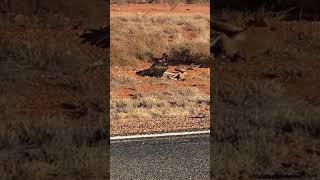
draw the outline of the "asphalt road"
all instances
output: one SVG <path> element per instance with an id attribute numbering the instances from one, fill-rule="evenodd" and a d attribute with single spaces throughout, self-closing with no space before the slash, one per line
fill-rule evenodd
<path id="1" fill-rule="evenodd" d="M 131 140 L 111 141 L 110 174 L 112 180 L 155 180 L 170 180 L 181 179 L 204 180 L 209 179 L 209 138 L 209 134 L 197 135 L 163 138 L 151 138 L 140 140 Z"/>

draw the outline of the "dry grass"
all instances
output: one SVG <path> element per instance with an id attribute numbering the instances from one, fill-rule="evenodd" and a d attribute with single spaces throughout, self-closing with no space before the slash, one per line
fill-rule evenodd
<path id="1" fill-rule="evenodd" d="M 93 77 L 88 74 L 79 75 L 87 68 L 90 58 L 82 56 L 83 64 L 77 64 L 77 62 L 68 62 L 76 59 L 81 60 L 78 56 L 66 55 L 61 52 L 47 48 L 27 48 L 20 44 L 5 41 L 0 43 L 2 49 L 1 54 L 2 58 L 1 67 L 1 90 L 6 96 L 1 96 L 1 119 L 0 152 L 2 161 L 0 171 L 4 179 L 14 179 L 18 178 L 29 179 L 54 179 L 58 178 L 81 179 L 102 179 L 107 177 L 105 163 L 107 162 L 104 137 L 106 137 L 103 127 L 103 113 L 90 108 L 90 104 L 102 106 L 101 101 L 105 96 L 105 91 L 106 87 L 102 87 L 103 81 L 91 82 Z M 99 88 L 95 82 L 101 82 Z M 102 73 L 97 71 L 95 75 Z M 89 119 L 97 119 L 93 122 Z M 89 108 L 87 113 L 85 109 Z M 11 48 L 7 48 L 9 44 Z"/>
<path id="2" fill-rule="evenodd" d="M 11 119 L 8 121 L 2 120 L 1 128 L 0 143 L 1 150 L 0 153 L 2 163 L 0 169 L 3 179 L 14 179 L 18 178 L 29 179 L 54 179 L 58 178 L 79 179 L 102 179 L 107 177 L 106 170 L 105 144 L 101 140 L 100 145 L 95 141 L 98 138 L 99 128 L 92 129 L 88 127 L 76 125 L 79 123 L 66 121 L 66 118 L 59 119 L 41 118 L 41 120 L 24 120 L 22 116 L 21 119 Z"/>
<path id="3" fill-rule="evenodd" d="M 111 106 L 110 111 L 111 115 L 112 123 L 116 123 L 119 118 L 121 119 L 126 118 L 149 119 L 147 118 L 156 119 L 162 118 L 173 119 L 178 118 L 183 119 L 189 116 L 195 116 L 203 111 L 203 109 L 209 109 L 209 96 L 205 94 L 200 92 L 197 88 L 185 88 L 176 90 L 171 89 L 163 93 L 152 93 L 138 94 L 134 97 L 122 98 L 116 98 L 111 96 Z"/>
<path id="4" fill-rule="evenodd" d="M 187 15 L 183 16 L 179 15 L 156 15 L 150 16 L 143 14 L 134 14 L 127 16 L 112 16 L 111 19 L 111 54 L 111 65 L 132 65 L 140 61 L 150 60 L 153 57 L 159 56 L 164 52 L 168 52 L 169 56 L 170 62 L 175 63 L 188 64 L 192 63 L 199 64 L 208 64 L 209 48 L 209 40 L 210 36 L 209 29 L 209 16 L 199 15 Z M 194 39 L 190 40 L 186 38 L 185 29 L 186 29 L 195 35 Z"/>
<path id="5" fill-rule="evenodd" d="M 0 78 L 1 82 L 0 91 L 1 95 L 0 102 L 0 118 L 1 122 L 0 131 L 0 173 L 3 179 L 108 179 L 108 154 L 106 150 L 106 138 L 107 134 L 104 116 L 106 107 L 105 103 L 107 87 L 105 85 L 104 69 L 100 67 L 90 68 L 96 61 L 103 61 L 105 52 L 81 44 L 77 34 L 84 29 L 70 31 L 70 21 L 63 21 L 69 18 L 75 18 L 76 14 L 64 14 L 63 9 L 59 12 L 33 13 L 28 14 L 29 9 L 20 7 L 21 3 L 16 7 L 6 14 L 1 14 L 1 20 L 7 22 L 0 30 Z M 48 18 L 52 18 L 52 13 L 57 13 L 61 18 L 61 26 L 50 22 Z M 16 14 L 22 14 L 28 20 L 20 24 L 12 20 Z M 32 24 L 38 19 L 43 19 L 38 23 Z M 89 28 L 90 25 L 79 27 L 81 28 Z M 86 21 L 78 14 L 81 21 Z M 44 5 L 50 1 L 40 2 Z"/>
<path id="6" fill-rule="evenodd" d="M 263 81 L 242 82 L 240 85 L 230 81 L 230 87 L 224 85 L 220 88 L 216 105 L 216 118 L 213 123 L 211 140 L 212 149 L 211 160 L 212 172 L 212 177 L 218 178 L 219 177 L 238 178 L 242 177 L 249 178 L 256 178 L 266 176 L 282 177 L 291 176 L 296 176 L 301 178 L 319 176 L 318 172 L 320 167 L 316 160 L 311 158 L 315 155 L 306 151 L 306 147 L 317 147 L 320 129 L 319 119 L 319 107 L 314 107 L 307 104 L 300 100 L 293 99 L 288 97 L 279 83 L 273 82 Z M 297 155 L 298 159 L 290 159 Z"/>
<path id="7" fill-rule="evenodd" d="M 320 74 L 318 70 L 319 66 L 319 37 L 318 33 L 319 23 L 302 21 L 298 22 L 284 22 L 270 16 L 266 17 L 282 36 L 274 36 L 274 46 L 281 43 L 281 48 L 273 49 L 269 47 L 266 52 L 258 53 L 254 58 L 248 58 L 246 62 L 215 62 L 215 70 L 212 77 L 211 82 L 219 82 L 211 85 L 219 90 L 211 99 L 214 103 L 214 111 L 211 116 L 216 118 L 211 119 L 211 146 L 211 179 L 285 179 L 289 178 L 306 179 L 319 179 L 319 145 L 320 125 L 318 120 L 320 116 L 319 111 L 319 103 L 318 86 L 312 86 L 319 82 Z M 251 34 L 252 38 L 266 37 L 266 31 L 259 34 Z M 231 13 L 229 18 L 227 13 L 223 17 L 239 21 L 234 19 L 236 13 Z M 245 14 L 242 18 L 249 18 L 250 14 Z M 251 46 L 256 46 L 255 41 L 251 41 Z M 265 44 L 269 41 L 264 40 Z"/>
<path id="8" fill-rule="evenodd" d="M 214 3 L 214 9 L 212 9 L 216 12 L 222 9 L 228 9 L 232 11 L 237 10 L 239 10 L 246 13 L 251 12 L 256 12 L 256 11 L 259 7 L 263 7 L 267 10 L 277 11 L 281 11 L 279 15 L 283 12 L 286 12 L 286 10 L 291 9 L 290 12 L 287 12 L 286 19 L 295 20 L 305 19 L 312 20 L 319 20 L 319 1 L 313 0 L 309 0 L 305 1 L 301 0 L 285 0 L 281 1 L 281 0 L 277 1 L 269 0 L 247 0 L 243 1 L 231 0 L 227 1 L 221 0 L 216 0 Z"/>
<path id="9" fill-rule="evenodd" d="M 114 4 L 139 4 L 154 3 L 158 4 L 163 3 L 167 3 L 171 5 L 172 3 L 172 8 L 180 3 L 195 4 L 206 3 L 210 3 L 210 1 L 208 0 L 112 0 L 111 3 Z"/>
<path id="10" fill-rule="evenodd" d="M 78 1 L 72 0 L 71 1 L 51 0 L 42 1 L 36 0 L 27 0 L 22 2 L 17 0 L 10 0 L 6 1 L 0 1 L 0 9 L 2 13 L 0 13 L 0 21 L 3 28 L 10 25 L 22 25 L 28 27 L 32 27 L 36 26 L 45 28 L 70 27 L 74 25 L 85 27 L 92 27 L 92 28 L 98 24 L 103 25 L 106 17 L 105 11 L 108 9 L 106 2 L 103 0 L 86 1 L 82 0 Z M 17 15 L 22 15 L 22 18 L 17 18 L 16 19 Z"/>

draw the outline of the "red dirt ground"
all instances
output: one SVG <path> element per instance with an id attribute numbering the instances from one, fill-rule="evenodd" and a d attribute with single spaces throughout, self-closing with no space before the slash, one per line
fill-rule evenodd
<path id="1" fill-rule="evenodd" d="M 146 77 L 140 77 L 135 74 L 136 70 L 143 69 L 149 67 L 151 63 L 143 63 L 134 68 L 135 69 L 120 67 L 111 67 L 111 77 L 117 76 L 121 76 L 125 75 L 130 78 L 137 82 L 143 81 L 134 85 L 130 85 L 130 87 L 126 87 L 112 90 L 115 97 L 124 98 L 129 97 L 131 93 L 138 92 L 143 92 L 148 93 L 153 92 L 157 92 L 161 93 L 168 89 L 166 84 L 151 84 L 142 82 L 146 81 Z M 210 78 L 209 80 L 210 72 L 210 68 L 193 68 L 193 70 L 188 70 L 186 74 L 186 81 L 182 81 L 168 80 L 169 84 L 174 84 L 177 88 L 196 87 L 201 91 L 209 95 L 210 93 Z M 166 72 L 175 72 L 174 67 L 175 66 L 171 66 Z M 207 76 L 207 79 L 202 78 L 202 79 L 196 78 L 200 76 Z"/>

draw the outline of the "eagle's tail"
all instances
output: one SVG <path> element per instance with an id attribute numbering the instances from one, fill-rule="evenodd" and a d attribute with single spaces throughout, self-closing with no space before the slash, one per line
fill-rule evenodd
<path id="1" fill-rule="evenodd" d="M 137 71 L 136 73 L 137 75 L 142 76 L 147 76 L 151 73 L 149 73 L 149 69 L 143 69 L 145 70 Z"/>

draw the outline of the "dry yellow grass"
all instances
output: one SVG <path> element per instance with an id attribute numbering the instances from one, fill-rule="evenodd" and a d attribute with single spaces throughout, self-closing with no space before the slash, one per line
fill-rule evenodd
<path id="1" fill-rule="evenodd" d="M 319 80 L 319 72 L 315 69 L 319 67 L 319 38 L 318 34 L 319 22 L 308 22 L 304 21 L 296 22 L 279 21 L 278 18 L 268 17 L 268 21 L 276 30 L 277 34 L 269 33 L 267 29 L 250 30 L 247 39 L 249 45 L 244 46 L 250 50 L 265 46 L 265 52 L 256 53 L 255 57 L 247 58 L 247 62 L 224 62 L 220 60 L 216 60 L 214 65 L 215 69 L 213 79 L 211 79 L 212 85 L 217 90 L 212 98 L 214 107 L 211 122 L 211 148 L 211 179 L 285 179 L 289 178 L 304 179 L 319 179 L 319 156 L 315 155 L 319 150 L 320 125 L 319 120 L 319 103 L 318 86 L 314 86 Z M 247 11 L 240 11 L 244 16 L 238 16 L 239 12 L 228 11 L 224 15 L 227 21 L 242 21 L 246 18 L 253 18 Z M 281 44 L 280 48 L 274 48 Z"/>
<path id="2" fill-rule="evenodd" d="M 96 76 L 91 76 L 87 73 L 83 73 L 93 59 L 79 52 L 79 48 L 66 48 L 72 53 L 68 53 L 62 48 L 54 48 L 54 44 L 49 44 L 47 40 L 30 41 L 29 46 L 22 40 L 15 40 L 5 35 L 9 40 L 0 40 L 0 55 L 2 59 L 0 63 L 1 75 L 1 92 L 5 95 L 0 97 L 0 118 L 1 122 L 0 129 L 0 154 L 1 158 L 0 173 L 3 179 L 54 179 L 58 178 L 83 179 L 107 178 L 106 167 L 105 143 L 101 135 L 102 129 L 103 113 L 91 112 L 81 117 L 76 114 L 84 107 L 80 102 L 98 101 L 104 96 L 106 88 L 101 80 L 92 80 L 103 73 L 95 71 L 91 72 Z M 63 103 L 70 104 L 71 109 L 64 109 Z M 94 86 L 98 81 L 101 87 Z M 77 120 L 73 119 L 74 115 L 78 116 Z M 94 122 L 88 121 L 96 118 Z M 101 140 L 96 141 L 96 137 Z"/>
<path id="3" fill-rule="evenodd" d="M 140 119 L 157 118 L 163 118 L 172 119 L 177 118 L 184 119 L 190 116 L 203 112 L 204 109 L 209 109 L 209 95 L 200 92 L 195 88 L 187 88 L 174 91 L 173 89 L 167 90 L 171 93 L 151 94 L 142 94 L 142 96 L 134 99 L 130 98 L 116 98 L 111 96 L 111 107 L 110 111 L 111 115 L 112 123 L 116 124 L 118 119 L 128 118 L 132 118 L 132 117 Z M 209 111 L 206 112 L 208 115 Z"/>
<path id="4" fill-rule="evenodd" d="M 191 15 L 149 15 L 142 13 L 137 13 L 124 16 L 122 15 L 115 15 L 111 17 L 111 48 L 110 53 L 112 65 L 132 65 L 140 61 L 149 60 L 152 56 L 155 57 L 159 56 L 164 52 L 168 52 L 172 61 L 183 63 L 187 63 L 185 59 L 187 59 L 191 62 L 196 62 L 201 63 L 201 56 L 203 61 L 206 61 L 209 55 L 209 45 L 210 33 L 209 22 L 210 20 L 208 15 L 195 14 Z"/>
<path id="5" fill-rule="evenodd" d="M 97 102 L 105 98 L 106 92 L 104 69 L 98 68 L 87 71 L 91 64 L 105 57 L 105 52 L 80 44 L 78 33 L 85 29 L 71 30 L 72 22 L 66 23 L 66 19 L 71 18 L 61 12 L 57 12 L 62 24 L 61 26 L 50 22 L 53 14 L 30 15 L 26 13 L 24 17 L 28 20 L 18 27 L 13 20 L 15 13 L 22 13 L 17 9 L 12 9 L 13 16 L 5 17 L 2 13 L 0 19 L 2 25 L 0 29 L 0 89 L 1 93 L 0 102 L 0 155 L 1 159 L 0 172 L 2 179 L 30 179 L 34 180 L 41 179 L 108 179 L 108 161 L 106 151 L 106 134 L 103 119 L 104 114 L 103 110 L 98 112 L 99 106 L 104 106 L 104 103 Z M 87 102 L 93 102 L 96 110 L 90 109 Z M 83 16 L 78 15 L 78 20 L 84 22 Z M 40 19 L 42 21 L 36 24 L 32 22 Z M 81 25 L 80 28 L 88 28 Z"/>

